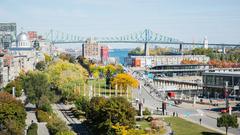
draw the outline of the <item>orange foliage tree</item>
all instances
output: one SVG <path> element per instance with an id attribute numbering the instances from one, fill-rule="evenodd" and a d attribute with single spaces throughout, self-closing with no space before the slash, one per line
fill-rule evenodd
<path id="1" fill-rule="evenodd" d="M 240 67 L 240 63 L 238 63 L 230 61 L 224 61 L 213 59 L 214 60 L 210 60 L 208 63 L 209 65 L 214 67 L 217 68 L 239 68 Z"/>

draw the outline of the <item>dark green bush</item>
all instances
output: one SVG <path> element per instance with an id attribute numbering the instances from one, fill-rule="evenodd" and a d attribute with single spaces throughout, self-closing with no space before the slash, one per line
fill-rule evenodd
<path id="1" fill-rule="evenodd" d="M 60 131 L 59 133 L 58 131 L 56 135 L 75 135 L 74 132 L 70 131 Z"/>
<path id="2" fill-rule="evenodd" d="M 52 112 L 52 108 L 50 104 L 52 103 L 49 101 L 49 97 L 45 96 L 42 96 L 39 101 L 38 105 L 38 109 L 40 109 L 46 112 L 52 113 L 50 112 Z"/>
<path id="3" fill-rule="evenodd" d="M 48 122 L 50 118 L 50 115 L 48 113 L 41 110 L 37 110 L 36 115 L 39 122 Z"/>
<path id="4" fill-rule="evenodd" d="M 145 108 L 144 112 L 143 110 L 143 115 L 151 115 L 151 112 L 147 109 L 149 108 Z"/>
<path id="5" fill-rule="evenodd" d="M 27 135 L 39 135 L 37 133 L 38 127 L 39 126 L 35 123 L 32 123 L 29 127 L 27 131 Z"/>
<path id="6" fill-rule="evenodd" d="M 75 117 L 79 119 L 82 118 L 80 117 L 85 115 L 85 113 L 80 110 L 77 110 L 73 111 L 74 118 Z"/>
<path id="7" fill-rule="evenodd" d="M 78 110 L 83 110 L 81 111 L 87 112 L 89 108 L 90 102 L 86 97 L 80 96 L 82 97 L 80 97 L 75 101 L 75 105 Z"/>
<path id="8" fill-rule="evenodd" d="M 47 127 L 51 135 L 56 135 L 58 132 L 69 131 L 69 130 L 65 122 L 58 118 L 59 117 L 54 116 L 48 121 L 47 126 Z"/>
<path id="9" fill-rule="evenodd" d="M 44 104 L 40 107 L 38 108 L 46 112 L 52 113 L 50 112 L 52 112 L 52 108 L 50 104 L 46 103 L 47 104 Z"/>

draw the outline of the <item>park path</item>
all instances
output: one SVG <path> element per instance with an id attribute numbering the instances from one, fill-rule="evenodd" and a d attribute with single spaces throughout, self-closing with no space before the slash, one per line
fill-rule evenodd
<path id="1" fill-rule="evenodd" d="M 69 128 L 71 128 L 76 134 L 81 135 L 89 135 L 88 129 L 86 125 L 84 125 L 81 121 L 74 117 L 72 113 L 69 109 L 74 106 L 68 105 L 66 105 L 62 103 L 58 103 L 60 104 L 52 104 L 53 111 L 63 120 L 68 124 Z"/>
<path id="2" fill-rule="evenodd" d="M 25 109 L 27 114 L 26 118 L 27 117 L 25 121 L 26 122 L 25 135 L 27 132 L 28 127 L 33 123 L 31 122 L 37 123 L 38 127 L 38 135 L 50 135 L 45 122 L 40 122 L 40 124 L 37 120 L 35 110 L 36 110 L 36 106 L 32 104 L 29 103 L 25 105 Z M 26 97 L 24 93 L 19 97 L 17 99 L 22 101 L 23 105 L 26 101 Z"/>
<path id="3" fill-rule="evenodd" d="M 46 126 L 46 122 L 38 122 L 36 117 L 35 108 L 36 110 L 35 105 L 29 104 L 28 104 L 25 106 L 27 114 L 26 124 L 26 126 L 27 124 L 26 129 L 30 126 L 32 122 L 37 123 L 38 127 L 38 135 L 49 135 L 49 132 Z"/>

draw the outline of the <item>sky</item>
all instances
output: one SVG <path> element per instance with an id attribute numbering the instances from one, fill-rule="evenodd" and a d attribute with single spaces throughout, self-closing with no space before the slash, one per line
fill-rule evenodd
<path id="1" fill-rule="evenodd" d="M 185 42 L 202 42 L 205 36 L 207 36 L 210 43 L 240 43 L 240 0 L 0 0 L 0 22 L 17 22 L 18 32 L 22 30 L 26 31 L 33 30 L 43 33 L 49 32 L 51 28 L 56 31 L 74 34 L 83 37 L 87 37 L 94 36 L 98 37 L 119 36 L 142 31 L 145 29 L 150 29 L 155 32 L 166 36 L 173 37 Z M 120 45 L 123 47 L 130 46 L 128 45 Z"/>

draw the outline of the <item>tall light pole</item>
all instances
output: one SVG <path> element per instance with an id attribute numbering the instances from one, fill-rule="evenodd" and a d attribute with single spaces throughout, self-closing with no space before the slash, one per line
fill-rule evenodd
<path id="1" fill-rule="evenodd" d="M 228 90 L 228 81 L 226 81 L 225 84 L 225 92 L 224 92 L 226 104 L 226 108 L 230 107 L 229 106 L 228 95 L 229 97 Z"/>
<path id="2" fill-rule="evenodd" d="M 118 88 L 116 83 L 115 88 L 115 96 L 117 96 L 117 88 Z"/>

